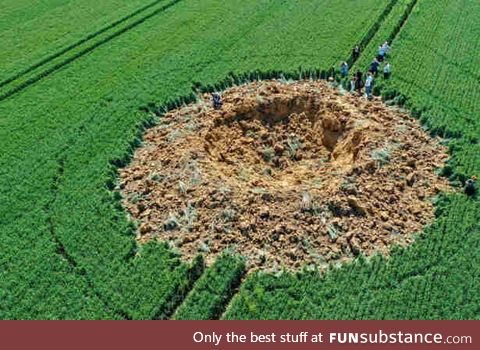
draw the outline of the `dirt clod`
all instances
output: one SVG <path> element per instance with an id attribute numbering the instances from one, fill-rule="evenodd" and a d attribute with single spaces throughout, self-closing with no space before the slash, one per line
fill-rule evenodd
<path id="1" fill-rule="evenodd" d="M 155 238 L 173 243 L 188 260 L 203 251 L 209 263 L 228 246 L 246 257 L 251 269 L 274 269 L 280 266 L 293 269 L 312 264 L 324 266 L 331 261 L 346 261 L 360 254 L 369 255 L 377 251 L 387 255 L 391 244 L 406 244 L 412 241 L 411 234 L 419 231 L 435 217 L 430 199 L 439 192 L 448 190 L 448 182 L 434 173 L 435 168 L 442 166 L 447 158 L 446 149 L 424 132 L 417 121 L 397 109 L 385 106 L 378 100 L 369 101 L 350 95 L 344 96 L 324 82 L 301 81 L 297 82 L 264 81 L 227 89 L 222 95 L 224 104 L 220 111 L 210 107 L 210 95 L 202 96 L 198 102 L 166 113 L 159 124 L 146 132 L 144 146 L 136 151 L 132 163 L 121 171 L 121 188 L 126 208 L 140 224 L 138 240 L 144 242 Z"/>

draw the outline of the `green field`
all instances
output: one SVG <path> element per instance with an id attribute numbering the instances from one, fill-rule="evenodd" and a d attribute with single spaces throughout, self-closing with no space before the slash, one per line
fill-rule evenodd
<path id="1" fill-rule="evenodd" d="M 392 38 L 392 79 L 385 83 L 380 77 L 377 87 L 386 100 L 394 100 L 412 111 L 433 134 L 444 136 L 453 156 L 443 173 L 459 186 L 471 175 L 480 175 L 480 118 L 479 96 L 480 58 L 475 54 L 480 47 L 480 4 L 466 0 L 386 0 L 296 1 L 292 0 L 198 1 L 48 1 L 40 2 L 8 0 L 0 16 L 0 39 L 4 49 L 0 57 L 0 260 L 0 319 L 124 319 L 207 318 L 370 319 L 480 319 L 480 200 L 459 193 L 442 198 L 437 205 L 437 219 L 410 248 L 396 249 L 389 260 L 378 257 L 349 264 L 321 275 L 311 272 L 274 275 L 259 272 L 243 278 L 243 261 L 227 254 L 207 269 L 200 257 L 189 265 L 165 245 L 154 243 L 139 247 L 135 240 L 135 225 L 129 221 L 115 191 L 117 166 L 124 166 L 140 141 L 141 129 L 157 119 L 145 109 L 155 110 L 182 96 L 191 96 L 194 82 L 206 86 L 221 82 L 232 72 L 239 75 L 255 71 L 292 73 L 327 69 L 349 58 L 353 44 L 361 43 L 365 50 L 356 66 L 367 66 L 379 43 Z"/>

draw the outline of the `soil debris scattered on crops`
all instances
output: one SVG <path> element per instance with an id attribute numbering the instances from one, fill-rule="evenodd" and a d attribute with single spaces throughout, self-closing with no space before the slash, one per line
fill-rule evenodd
<path id="1" fill-rule="evenodd" d="M 212 109 L 209 95 L 203 95 L 197 102 L 169 112 L 163 117 L 158 125 L 146 131 L 143 147 L 137 149 L 130 165 L 120 171 L 120 187 L 126 208 L 139 225 L 138 241 L 145 242 L 154 239 L 166 240 L 188 260 L 203 252 L 209 264 L 225 249 L 231 249 L 246 257 L 249 268 L 275 271 L 283 268 L 296 270 L 306 265 L 325 267 L 330 263 L 341 263 L 362 254 L 367 256 L 377 252 L 387 255 L 391 244 L 411 244 L 413 235 L 435 219 L 432 199 L 440 192 L 449 190 L 448 181 L 435 173 L 448 158 L 447 149 L 425 132 L 417 121 L 400 109 L 386 106 L 378 99 L 370 100 L 340 92 L 322 81 L 306 81 L 288 82 L 273 80 L 252 83 L 231 88 L 222 93 L 224 105 L 220 111 Z"/>

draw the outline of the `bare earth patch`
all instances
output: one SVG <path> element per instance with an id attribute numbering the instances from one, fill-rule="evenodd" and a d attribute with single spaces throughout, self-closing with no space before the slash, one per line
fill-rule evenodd
<path id="1" fill-rule="evenodd" d="M 294 270 L 311 263 L 321 267 L 331 262 L 343 262 L 360 254 L 369 255 L 375 252 L 387 253 L 392 244 L 409 244 L 412 240 L 412 235 L 434 219 L 431 198 L 441 191 L 448 190 L 448 182 L 433 172 L 448 159 L 445 148 L 423 131 L 418 122 L 401 111 L 384 105 L 378 100 L 370 101 L 350 95 L 343 96 L 324 82 L 301 81 L 291 83 L 264 81 L 231 88 L 223 93 L 224 107 L 218 111 L 211 108 L 210 96 L 206 95 L 198 102 L 170 112 L 162 118 L 160 124 L 146 132 L 144 146 L 138 149 L 131 164 L 122 170 L 120 188 L 124 197 L 124 205 L 139 224 L 138 241 L 143 242 L 153 239 L 168 241 L 188 259 L 203 251 L 209 264 L 227 247 L 247 257 L 248 268 L 274 270 L 283 267 Z"/>

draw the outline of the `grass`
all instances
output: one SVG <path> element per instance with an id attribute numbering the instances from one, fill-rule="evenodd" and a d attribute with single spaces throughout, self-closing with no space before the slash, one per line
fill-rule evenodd
<path id="1" fill-rule="evenodd" d="M 241 258 L 225 253 L 210 267 L 206 271 L 196 283 L 184 302 L 176 311 L 172 318 L 179 320 L 183 319 L 206 320 L 219 318 L 226 307 L 228 302 L 235 291 L 243 275 L 245 268 L 245 263 Z"/>
<path id="2" fill-rule="evenodd" d="M 186 207 L 186 208 L 183 209 L 183 214 L 181 220 L 181 221 L 185 223 L 186 228 L 189 229 L 193 224 L 197 218 L 197 212 L 194 206 L 191 205 L 191 203 L 188 203 Z"/>
<path id="3" fill-rule="evenodd" d="M 287 139 L 287 144 L 288 148 L 287 148 L 289 155 L 291 159 L 295 159 L 297 155 L 298 150 L 302 149 L 301 148 L 301 144 L 300 142 L 296 136 L 292 136 Z"/>
<path id="4" fill-rule="evenodd" d="M 237 213 L 236 212 L 234 209 L 224 209 L 226 210 L 222 211 L 221 216 L 224 222 L 233 222 L 236 218 Z"/>

